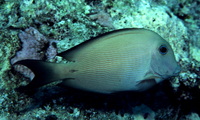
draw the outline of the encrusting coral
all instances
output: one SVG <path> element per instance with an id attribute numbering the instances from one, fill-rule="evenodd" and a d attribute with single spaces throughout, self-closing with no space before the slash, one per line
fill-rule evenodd
<path id="1" fill-rule="evenodd" d="M 55 40 L 46 38 L 46 37 L 42 35 L 39 31 L 32 27 L 30 27 L 23 32 L 19 34 L 19 37 L 22 42 L 22 50 L 17 52 L 15 57 L 11 59 L 11 64 L 13 64 L 18 61 L 26 59 L 30 59 L 41 60 L 50 59 L 55 57 L 57 53 L 57 49 L 55 45 L 53 44 L 57 41 Z M 17 65 L 14 66 L 15 70 L 16 70 L 23 74 L 27 77 L 33 78 L 34 77 L 32 72 L 27 68 L 23 66 Z"/>

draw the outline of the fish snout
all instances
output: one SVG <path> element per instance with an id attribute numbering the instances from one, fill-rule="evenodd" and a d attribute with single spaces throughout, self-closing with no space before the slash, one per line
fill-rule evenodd
<path id="1" fill-rule="evenodd" d="M 181 71 L 181 68 L 178 64 L 177 66 L 173 73 L 174 76 L 178 76 Z"/>

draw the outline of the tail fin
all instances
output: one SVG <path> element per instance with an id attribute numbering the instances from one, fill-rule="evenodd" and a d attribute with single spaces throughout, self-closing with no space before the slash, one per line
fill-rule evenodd
<path id="1" fill-rule="evenodd" d="M 55 69 L 53 68 L 58 68 L 54 66 L 58 65 L 59 65 L 59 64 L 42 61 L 36 60 L 21 60 L 23 61 L 19 61 L 14 64 L 15 65 L 19 64 L 22 65 L 26 66 L 27 67 L 32 70 L 32 71 L 35 75 L 34 79 L 26 86 L 23 86 L 18 89 L 20 92 L 21 90 L 19 89 L 28 90 L 33 89 L 44 85 L 50 83 L 54 81 L 59 80 L 59 78 L 56 74 L 55 76 Z"/>

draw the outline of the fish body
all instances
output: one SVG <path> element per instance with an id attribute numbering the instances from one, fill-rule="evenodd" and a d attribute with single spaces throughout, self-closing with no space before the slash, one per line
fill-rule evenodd
<path id="1" fill-rule="evenodd" d="M 125 91 L 144 91 L 148 89 L 167 78 L 178 75 L 181 69 L 177 63 L 175 59 L 173 51 L 168 42 L 154 32 L 149 30 L 143 29 L 136 29 L 133 28 L 129 29 L 125 29 L 113 31 L 87 41 L 64 52 L 59 54 L 61 56 L 67 60 L 72 61 L 65 64 L 54 63 L 50 63 L 42 61 L 32 60 L 23 60 L 16 63 L 24 65 L 31 69 L 35 73 L 35 77 L 25 88 L 29 89 L 41 86 L 57 80 L 64 80 L 60 85 L 71 87 L 82 90 L 109 94 L 110 93 Z"/>

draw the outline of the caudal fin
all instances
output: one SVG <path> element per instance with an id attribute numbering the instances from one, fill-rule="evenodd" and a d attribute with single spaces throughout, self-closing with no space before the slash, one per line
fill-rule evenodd
<path id="1" fill-rule="evenodd" d="M 20 92 L 23 88 L 23 90 L 28 90 L 32 89 L 37 88 L 46 84 L 50 83 L 59 79 L 60 78 L 56 77 L 54 68 L 57 64 L 56 63 L 52 63 L 43 61 L 35 60 L 22 60 L 17 62 L 13 65 L 23 65 L 29 68 L 35 75 L 34 79 L 28 84 L 29 85 L 19 87 L 18 91 L 19 90 Z"/>

